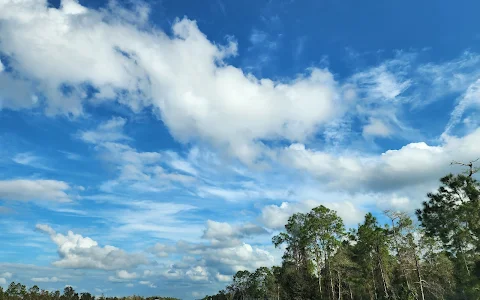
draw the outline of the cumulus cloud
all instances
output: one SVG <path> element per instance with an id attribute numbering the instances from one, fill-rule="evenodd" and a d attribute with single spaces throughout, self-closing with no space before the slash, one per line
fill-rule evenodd
<path id="1" fill-rule="evenodd" d="M 13 276 L 13 274 L 9 272 L 5 272 L 1 274 L 0 275 L 0 284 L 2 285 L 6 285 L 8 280 Z"/>
<path id="2" fill-rule="evenodd" d="M 114 282 L 123 282 L 131 280 L 137 278 L 137 274 L 135 272 L 131 272 L 131 273 L 125 270 L 120 270 L 116 272 L 116 276 L 109 276 L 108 279 L 109 281 Z"/>
<path id="3" fill-rule="evenodd" d="M 133 279 L 137 278 L 137 274 L 135 272 L 131 272 L 131 273 L 125 270 L 119 270 L 121 271 L 117 271 L 115 276 L 109 276 L 108 279 L 110 282 L 114 282 L 118 283 L 123 282 L 127 282 Z"/>
<path id="4" fill-rule="evenodd" d="M 48 8 L 44 0 L 27 1 L 4 1 L 0 6 L 1 34 L 4 41 L 0 47 L 1 52 L 12 55 L 12 67 L 33 82 L 39 83 L 35 88 L 46 97 L 46 112 L 50 114 L 61 113 L 79 115 L 83 113 L 83 102 L 88 101 L 107 101 L 114 98 L 136 110 L 149 105 L 157 109 L 163 120 L 177 139 L 186 142 L 198 138 L 226 148 L 245 162 L 255 160 L 262 145 L 256 140 L 282 138 L 294 141 L 301 141 L 314 133 L 317 127 L 335 115 L 339 106 L 335 79 L 329 71 L 314 68 L 292 80 L 276 81 L 267 78 L 261 79 L 225 63 L 224 58 L 236 54 L 236 44 L 232 42 L 223 46 L 212 43 L 198 28 L 195 22 L 187 19 L 176 21 L 173 26 L 173 37 L 154 29 L 143 30 L 130 21 L 132 13 L 115 14 L 112 10 L 101 10 L 88 9 L 73 1 L 63 1 L 60 9 Z M 89 100 L 84 89 L 85 83 L 91 84 L 98 92 Z M 6 102 L 12 108 L 18 108 L 17 103 Z M 144 20 L 148 13 L 142 13 Z"/>
<path id="5" fill-rule="evenodd" d="M 207 226 L 202 237 L 211 241 L 220 241 L 218 242 L 227 241 L 231 241 L 235 239 L 243 238 L 255 235 L 268 234 L 268 232 L 263 228 L 257 225 L 253 224 L 244 224 L 237 226 L 233 226 L 228 223 L 224 222 L 218 222 L 210 220 L 207 220 Z"/>
<path id="6" fill-rule="evenodd" d="M 160 257 L 166 257 L 171 253 L 175 251 L 175 247 L 174 246 L 157 243 L 152 247 L 149 250 L 157 256 Z"/>
<path id="7" fill-rule="evenodd" d="M 246 243 L 242 243 L 234 245 L 229 245 L 223 244 L 219 245 L 211 244 L 196 244 L 181 241 L 177 243 L 177 251 L 186 253 L 200 258 L 206 268 L 207 267 L 212 277 L 217 273 L 226 274 L 233 274 L 240 270 L 254 270 L 259 267 L 265 266 L 271 267 L 275 262 L 274 256 L 268 251 L 261 248 Z"/>
<path id="8" fill-rule="evenodd" d="M 195 266 L 186 272 L 186 275 L 193 281 L 208 281 L 209 276 L 207 271 L 206 268 L 205 268 L 201 266 Z"/>
<path id="9" fill-rule="evenodd" d="M 100 247 L 97 242 L 90 238 L 81 236 L 70 231 L 65 235 L 58 233 L 48 225 L 44 224 L 37 224 L 36 229 L 49 235 L 52 240 L 57 246 L 60 259 L 52 264 L 58 267 L 67 268 L 101 269 L 108 270 L 134 267 L 148 262 L 143 254 L 128 253 L 118 248 L 111 246 Z M 125 273 L 120 274 L 125 275 Z"/>
<path id="10" fill-rule="evenodd" d="M 215 276 L 216 279 L 221 282 L 230 282 L 232 280 L 232 276 L 220 274 L 221 273 L 217 273 Z"/>
<path id="11" fill-rule="evenodd" d="M 0 199 L 9 200 L 25 201 L 32 200 L 38 200 L 62 202 L 69 202 L 72 200 L 67 191 L 71 188 L 66 182 L 53 180 L 41 180 L 19 179 L 15 180 L 0 180 Z"/>
<path id="12" fill-rule="evenodd" d="M 330 202 L 314 200 L 305 200 L 307 201 L 295 202 L 284 202 L 279 205 L 269 205 L 262 208 L 260 217 L 260 221 L 267 227 L 273 229 L 282 229 L 287 222 L 290 216 L 296 213 L 308 213 L 311 209 L 320 205 L 323 205 L 330 209 L 335 210 L 347 225 L 355 225 L 360 222 L 365 214 L 365 211 L 355 205 L 350 201 Z"/>
<path id="13" fill-rule="evenodd" d="M 389 150 L 379 155 L 337 154 L 309 149 L 301 144 L 294 144 L 282 150 L 279 157 L 285 163 L 308 172 L 325 182 L 331 187 L 358 192 L 369 192 L 390 191 L 407 187 L 435 183 L 444 174 L 457 170 L 450 166 L 451 160 L 469 161 L 480 156 L 480 150 L 477 146 L 480 142 L 480 128 L 463 137 L 445 136 L 439 145 L 435 146 L 426 144 L 425 142 L 411 143 L 397 150 Z"/>
<path id="14" fill-rule="evenodd" d="M 206 225 L 203 237 L 209 242 L 188 242 L 183 240 L 179 241 L 174 245 L 157 244 L 148 250 L 153 253 L 161 257 L 174 253 L 182 256 L 181 260 L 167 265 L 163 264 L 156 266 L 151 266 L 151 269 L 144 271 L 143 277 L 161 277 L 167 280 L 184 280 L 195 282 L 220 281 L 227 281 L 236 271 L 245 269 L 249 270 L 253 270 L 261 266 L 272 266 L 275 262 L 275 257 L 268 251 L 259 246 L 254 246 L 241 241 L 241 238 L 267 233 L 265 229 L 254 224 L 232 225 L 225 223 L 215 222 L 210 220 Z M 224 231 L 222 227 L 226 228 Z"/>

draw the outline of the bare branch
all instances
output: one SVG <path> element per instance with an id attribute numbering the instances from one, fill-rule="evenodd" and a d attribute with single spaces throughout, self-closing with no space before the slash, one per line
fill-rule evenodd
<path id="1" fill-rule="evenodd" d="M 456 161 L 453 161 L 452 160 L 451 165 L 457 164 L 455 165 L 460 165 L 465 166 L 469 168 L 465 173 L 467 173 L 469 177 L 472 177 L 472 175 L 480 171 L 480 168 L 476 168 L 472 165 L 479 160 L 480 160 L 480 157 L 467 163 L 464 163 Z"/>

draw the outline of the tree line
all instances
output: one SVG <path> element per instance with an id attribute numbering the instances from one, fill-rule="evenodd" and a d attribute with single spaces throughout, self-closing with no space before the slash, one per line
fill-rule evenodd
<path id="1" fill-rule="evenodd" d="M 63 295 L 59 290 L 53 291 L 41 290 L 37 285 L 27 288 L 24 284 L 12 282 L 5 291 L 0 285 L 0 300 L 181 300 L 177 298 L 167 297 L 160 297 L 156 296 L 152 297 L 131 296 L 125 297 L 103 297 L 105 296 L 96 297 L 87 292 L 78 294 L 71 286 L 66 286 L 63 291 Z"/>
<path id="2" fill-rule="evenodd" d="M 207 300 L 251 300 L 255 299 L 296 300 L 318 299 L 333 300 L 377 300 L 381 299 L 416 300 L 480 299 L 480 185 L 471 172 L 466 175 L 448 175 L 440 179 L 441 184 L 437 191 L 427 194 L 427 199 L 416 213 L 416 220 L 404 212 L 385 211 L 382 216 L 375 216 L 371 213 L 367 213 L 363 222 L 354 229 L 346 230 L 343 222 L 336 212 L 323 206 L 316 207 L 308 213 L 296 213 L 290 217 L 284 231 L 271 239 L 276 247 L 285 247 L 282 264 L 271 268 L 263 267 L 251 272 L 244 270 L 236 273 L 231 284 L 217 294 L 202 299 Z M 385 220 L 382 225 L 379 219 Z"/>

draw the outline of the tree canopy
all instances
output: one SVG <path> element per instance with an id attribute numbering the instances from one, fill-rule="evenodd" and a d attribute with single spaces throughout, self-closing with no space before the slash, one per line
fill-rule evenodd
<path id="1" fill-rule="evenodd" d="M 285 248 L 282 264 L 271 268 L 262 267 L 253 272 L 241 271 L 236 273 L 231 284 L 217 294 L 205 297 L 206 300 L 295 299 L 329 299 L 368 299 L 372 300 L 387 299 L 409 300 L 452 299 L 480 299 L 480 185 L 473 177 L 474 171 L 466 175 L 448 175 L 440 179 L 440 186 L 436 192 L 427 194 L 428 199 L 416 213 L 416 220 L 403 211 L 385 211 L 381 216 L 367 213 L 363 222 L 356 228 L 346 231 L 342 220 L 336 212 L 323 206 L 316 207 L 307 213 L 296 213 L 289 218 L 284 230 L 273 237 L 272 242 L 277 247 L 284 244 Z M 385 224 L 380 224 L 379 219 L 385 220 Z"/>

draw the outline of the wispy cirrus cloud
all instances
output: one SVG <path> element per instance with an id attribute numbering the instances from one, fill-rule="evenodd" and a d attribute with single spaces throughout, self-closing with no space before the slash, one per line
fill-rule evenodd
<path id="1" fill-rule="evenodd" d="M 35 168 L 53 171 L 55 169 L 53 169 L 49 167 L 43 162 L 43 158 L 40 157 L 32 153 L 28 152 L 23 152 L 25 153 L 19 153 L 15 155 L 12 159 L 15 163 L 26 166 L 30 167 Z"/>

